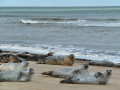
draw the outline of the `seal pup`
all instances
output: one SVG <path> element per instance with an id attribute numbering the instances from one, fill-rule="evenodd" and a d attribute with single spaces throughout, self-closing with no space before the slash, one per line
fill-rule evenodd
<path id="1" fill-rule="evenodd" d="M 24 59 L 19 57 L 13 54 L 7 53 L 1 53 L 0 56 L 0 62 L 5 63 L 12 62 L 17 63 L 21 62 L 26 60 Z"/>
<path id="2" fill-rule="evenodd" d="M 74 75 L 74 76 L 64 80 L 60 81 L 60 83 L 65 83 L 78 84 L 100 84 L 104 85 L 107 84 L 111 76 L 112 72 L 111 68 L 110 70 L 106 70 L 105 72 L 93 72 L 81 74 Z"/>
<path id="3" fill-rule="evenodd" d="M 23 71 L 27 70 L 27 68 L 29 64 L 27 61 L 24 61 L 20 63 L 4 63 L 0 64 L 0 71 L 5 71 L 18 70 L 23 70 Z"/>
<path id="4" fill-rule="evenodd" d="M 99 60 L 92 60 L 94 61 L 90 61 L 89 64 L 90 65 L 103 66 L 112 67 L 116 67 L 120 68 L 120 63 L 115 63 L 111 61 L 105 60 L 97 61 Z"/>
<path id="5" fill-rule="evenodd" d="M 56 69 L 51 71 L 40 73 L 43 75 L 48 75 L 53 77 L 62 78 L 68 78 L 74 76 L 75 74 L 79 74 L 83 73 L 88 72 L 89 65 L 87 64 L 83 64 L 82 67 L 78 68 L 70 68 Z"/>
<path id="6" fill-rule="evenodd" d="M 12 81 L 21 82 L 30 81 L 32 79 L 34 72 L 34 71 L 31 67 L 29 70 L 25 71 L 6 71 L 0 72 L 0 81 Z"/>
<path id="7" fill-rule="evenodd" d="M 40 63 L 41 64 L 45 64 L 58 65 L 63 65 L 72 66 L 74 64 L 75 58 L 74 54 L 70 54 L 69 56 L 50 56 L 43 59 Z"/>

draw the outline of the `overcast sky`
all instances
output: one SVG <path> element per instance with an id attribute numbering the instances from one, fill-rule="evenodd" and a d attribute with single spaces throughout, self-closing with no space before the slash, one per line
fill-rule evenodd
<path id="1" fill-rule="evenodd" d="M 0 0 L 0 6 L 120 6 L 120 0 Z"/>

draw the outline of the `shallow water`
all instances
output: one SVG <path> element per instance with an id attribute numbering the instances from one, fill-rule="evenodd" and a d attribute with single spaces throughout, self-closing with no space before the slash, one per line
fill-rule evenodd
<path id="1" fill-rule="evenodd" d="M 90 7 L 92 8 L 84 7 L 85 8 L 77 7 L 68 7 L 70 8 L 64 7 L 50 7 L 28 7 L 30 8 L 22 7 L 5 7 L 7 8 L 0 7 L 0 49 L 7 50 L 18 51 L 22 52 L 27 51 L 34 53 L 46 53 L 50 51 L 54 51 L 57 56 L 58 54 L 67 55 L 73 53 L 79 58 L 91 59 L 100 60 L 108 60 L 116 62 L 120 62 L 120 7 Z"/>

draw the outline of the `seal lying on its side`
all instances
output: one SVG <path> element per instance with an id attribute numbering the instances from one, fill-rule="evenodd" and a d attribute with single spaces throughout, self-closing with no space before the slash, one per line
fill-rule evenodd
<path id="1" fill-rule="evenodd" d="M 97 60 L 93 60 L 95 61 L 90 61 L 89 64 L 90 65 L 103 66 L 112 67 L 116 67 L 120 68 L 120 63 L 115 63 L 111 61 L 103 60 L 99 61 Z"/>
<path id="2" fill-rule="evenodd" d="M 72 77 L 68 79 L 60 81 L 60 83 L 66 83 L 79 84 L 103 84 L 103 85 L 107 84 L 111 76 L 112 72 L 112 70 L 106 70 L 106 71 L 102 73 L 100 72 L 87 73 L 83 74 L 79 74 L 75 75 Z"/>
<path id="3" fill-rule="evenodd" d="M 60 78 L 68 78 L 74 76 L 75 74 L 79 74 L 83 73 L 88 72 L 89 65 L 87 64 L 82 64 L 84 65 L 80 68 L 69 68 L 57 69 L 50 71 L 41 73 L 41 74 L 46 75 L 47 75 Z"/>
<path id="4" fill-rule="evenodd" d="M 50 56 L 43 59 L 40 63 L 41 64 L 45 64 L 58 65 L 65 65 L 72 66 L 74 64 L 75 58 L 74 54 L 70 54 L 69 56 Z"/>
<path id="5" fill-rule="evenodd" d="M 24 70 L 22 71 L 27 70 L 27 66 L 30 64 L 26 61 L 24 61 L 20 63 L 4 63 L 0 64 L 0 71 L 4 71 L 17 70 Z"/>
<path id="6" fill-rule="evenodd" d="M 25 71 L 6 71 L 0 72 L 0 81 L 20 81 L 18 82 L 23 81 L 30 81 L 31 80 L 34 73 L 34 71 L 31 67 L 29 70 Z"/>
<path id="7" fill-rule="evenodd" d="M 32 54 L 28 52 L 24 52 L 22 53 L 18 53 L 17 56 L 23 58 L 28 61 L 37 61 L 37 64 L 40 64 L 38 63 L 46 57 L 54 55 L 53 54 L 53 52 L 49 52 L 49 53 L 45 55 L 39 54 Z"/>
<path id="8" fill-rule="evenodd" d="M 0 62 L 5 63 L 12 62 L 17 63 L 21 62 L 26 60 L 24 59 L 19 57 L 13 54 L 7 53 L 1 53 L 0 56 Z"/>

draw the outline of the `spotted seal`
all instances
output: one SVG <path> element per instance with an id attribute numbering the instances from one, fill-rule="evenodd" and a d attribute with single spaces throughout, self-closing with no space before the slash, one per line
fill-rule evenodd
<path id="1" fill-rule="evenodd" d="M 26 60 L 27 61 L 36 61 L 36 62 L 38 65 L 41 61 L 42 60 L 46 57 L 54 55 L 53 54 L 53 52 L 49 52 L 49 53 L 45 55 L 41 54 L 32 54 L 28 52 L 24 52 L 22 53 L 18 53 L 17 56 L 22 58 Z"/>
<path id="2" fill-rule="evenodd" d="M 25 59 L 19 57 L 14 54 L 8 53 L 0 53 L 0 62 L 3 63 L 11 63 L 9 62 L 19 63 L 23 61 L 25 61 Z"/>
<path id="3" fill-rule="evenodd" d="M 65 83 L 78 84 L 103 84 L 103 85 L 107 84 L 111 76 L 112 72 L 112 71 L 110 68 L 109 70 L 105 70 L 105 72 L 93 72 L 81 74 L 77 74 L 72 77 L 69 78 L 64 80 L 60 81 L 60 83 Z"/>
<path id="4" fill-rule="evenodd" d="M 40 73 L 43 75 L 48 75 L 53 77 L 64 78 L 68 78 L 74 76 L 74 75 L 79 73 L 79 74 L 83 73 L 88 72 L 89 65 L 87 64 L 83 64 L 82 67 L 78 68 L 70 68 L 56 69 L 51 71 Z"/>
<path id="5" fill-rule="evenodd" d="M 115 63 L 111 61 L 105 60 L 97 61 L 99 60 L 93 60 L 89 62 L 89 66 L 90 65 L 103 66 L 112 67 L 116 67 L 120 68 L 120 63 Z"/>
<path id="6" fill-rule="evenodd" d="M 58 65 L 63 65 L 72 66 L 74 64 L 75 58 L 74 54 L 70 54 L 69 56 L 50 56 L 43 59 L 40 63 L 41 64 L 45 64 Z"/>

